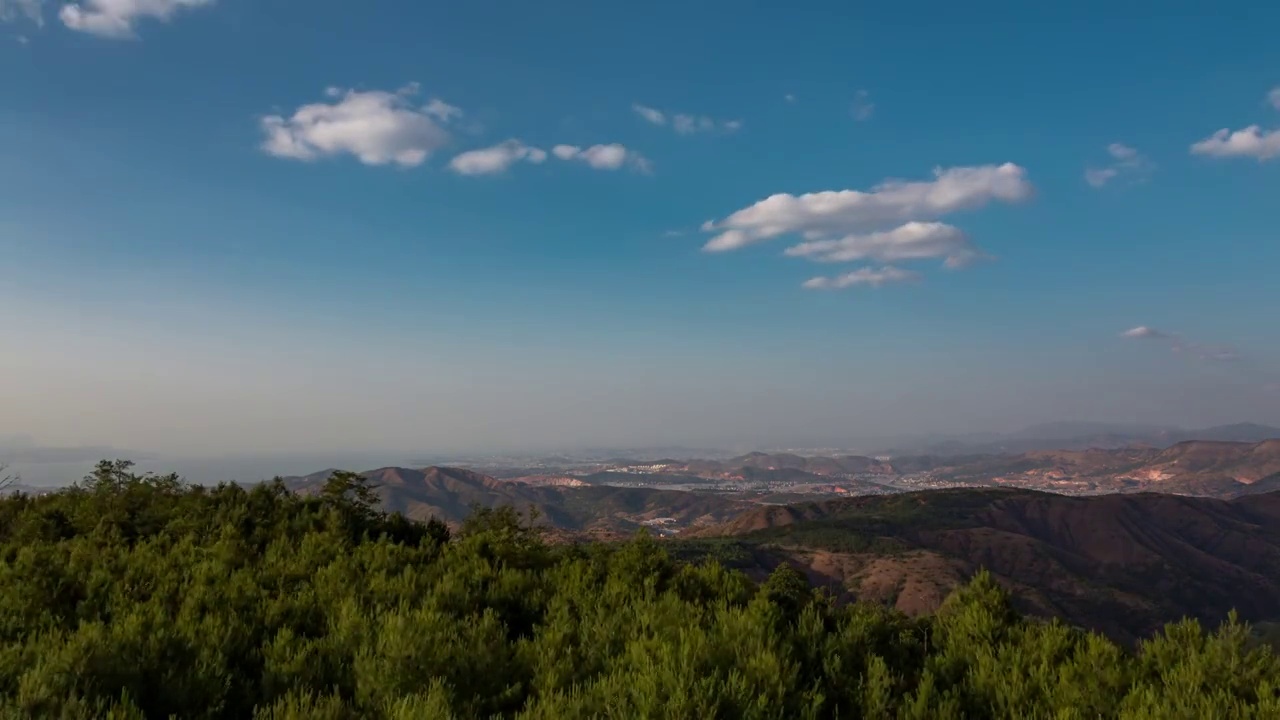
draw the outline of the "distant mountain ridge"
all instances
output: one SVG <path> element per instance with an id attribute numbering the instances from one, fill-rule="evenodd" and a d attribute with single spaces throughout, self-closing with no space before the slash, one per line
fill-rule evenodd
<path id="1" fill-rule="evenodd" d="M 1271 439 L 1280 439 L 1280 428 L 1249 422 L 1224 425 L 1192 430 L 1186 430 L 1174 427 L 1082 422 L 1057 422 L 1037 425 L 1009 434 L 962 437 L 892 444 L 874 455 L 951 455 L 1017 453 L 1043 449 L 1078 450 L 1093 448 L 1115 449 L 1131 446 L 1167 447 L 1182 442 L 1195 440 L 1255 443 Z"/>
<path id="2" fill-rule="evenodd" d="M 878 458 L 854 455 L 806 457 L 797 454 L 755 452 L 725 460 L 662 461 L 631 463 L 622 468 L 608 469 L 587 476 L 588 481 L 608 482 L 641 476 L 651 484 L 704 481 L 743 481 L 816 486 L 838 480 L 846 493 L 873 495 L 900 476 L 924 473 L 943 483 L 1037 488 L 1074 494 L 1099 494 L 1148 490 L 1228 498 L 1251 493 L 1249 485 L 1280 472 L 1280 438 L 1251 443 L 1216 440 L 1183 440 L 1162 449 L 1149 446 L 1127 446 L 1118 448 L 1040 449 L 1019 453 L 964 455 L 927 455 Z"/>
<path id="3" fill-rule="evenodd" d="M 537 485 L 498 479 L 475 471 L 457 468 L 431 467 L 420 469 L 388 467 L 362 473 L 375 487 L 384 509 L 423 521 L 433 517 L 452 524 L 459 523 L 471 514 L 474 507 L 490 508 L 510 506 L 520 510 L 535 509 L 544 523 L 556 529 L 602 534 L 629 534 L 645 524 L 671 518 L 670 526 L 679 528 L 723 521 L 752 506 L 747 500 L 726 495 L 648 488 L 600 486 L 565 486 Z M 317 493 L 334 471 L 327 470 L 305 476 L 283 479 L 289 488 L 303 495 Z"/>
<path id="4" fill-rule="evenodd" d="M 1229 498 L 1249 493 L 1249 485 L 1280 471 L 1280 440 L 1267 440 L 1255 443 L 1192 440 L 1179 442 L 1164 449 L 1144 448 L 1033 451 L 1016 455 L 987 456 L 935 468 L 936 475 L 949 481 L 1015 487 L 1033 487 L 1085 493 L 1100 493 L 1145 490 Z"/>
<path id="5" fill-rule="evenodd" d="M 797 471 L 816 476 L 827 476 L 849 474 L 888 474 L 893 472 L 892 467 L 871 457 L 855 455 L 815 456 L 810 457 L 787 453 L 753 452 L 725 460 L 695 460 L 672 464 L 673 469 L 678 468 L 685 472 L 708 476 L 742 476 L 744 470 L 769 471 Z"/>

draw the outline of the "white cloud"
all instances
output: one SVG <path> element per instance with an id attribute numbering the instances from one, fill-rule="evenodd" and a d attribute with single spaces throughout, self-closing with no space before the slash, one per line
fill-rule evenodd
<path id="1" fill-rule="evenodd" d="M 39 26 L 43 26 L 43 13 L 42 8 L 43 0 L 0 0 L 0 22 L 9 22 L 21 19 L 25 19 Z"/>
<path id="2" fill-rule="evenodd" d="M 1137 326 L 1120 334 L 1123 338 L 1161 341 L 1168 344 L 1170 350 L 1176 354 L 1190 354 L 1202 360 L 1216 362 L 1233 362 L 1240 359 L 1239 353 L 1232 348 L 1220 346 L 1212 346 L 1188 341 L 1178 334 L 1163 331 L 1147 326 Z"/>
<path id="3" fill-rule="evenodd" d="M 1264 162 L 1280 155 L 1280 130 L 1263 130 L 1257 125 L 1253 125 L 1233 132 L 1225 128 L 1219 130 L 1207 138 L 1193 144 L 1190 149 L 1192 154 L 1221 158 L 1242 157 L 1252 157 Z"/>
<path id="4" fill-rule="evenodd" d="M 827 263 L 869 260 L 884 262 L 945 258 L 945 265 L 954 268 L 962 267 L 983 256 L 962 231 L 953 226 L 938 222 L 919 222 L 913 221 L 888 231 L 848 235 L 840 239 L 818 240 L 800 243 L 787 249 L 784 254 L 795 257 L 804 257 Z"/>
<path id="5" fill-rule="evenodd" d="M 649 123 L 657 125 L 665 125 L 667 120 L 665 115 L 662 111 L 636 103 L 638 104 L 633 104 L 633 110 Z"/>
<path id="6" fill-rule="evenodd" d="M 1085 178 L 1087 183 L 1092 186 L 1098 188 L 1105 186 L 1109 181 L 1113 179 L 1119 174 L 1117 170 L 1113 168 L 1104 168 L 1100 169 L 1088 168 L 1085 172 Z"/>
<path id="7" fill-rule="evenodd" d="M 1131 338 L 1168 338 L 1168 334 L 1147 326 L 1138 326 L 1122 333 L 1122 337 Z"/>
<path id="8" fill-rule="evenodd" d="M 1139 157 L 1139 153 L 1133 148 L 1120 143 L 1111 143 L 1107 149 L 1109 154 L 1118 161 L 1125 162 L 1131 162 Z"/>
<path id="9" fill-rule="evenodd" d="M 635 102 L 632 107 L 633 111 L 650 124 L 661 126 L 670 126 L 677 134 L 687 135 L 703 132 L 710 132 L 718 130 L 729 133 L 735 132 L 741 128 L 744 123 L 740 120 L 718 121 L 709 116 L 675 112 L 667 112 Z"/>
<path id="10" fill-rule="evenodd" d="M 649 161 L 641 155 L 620 144 L 599 144 L 584 148 L 578 146 L 561 144 L 554 147 L 552 152 L 558 159 L 580 161 L 595 169 L 602 170 L 617 170 L 625 166 L 630 166 L 641 172 L 648 172 L 651 168 Z"/>
<path id="11" fill-rule="evenodd" d="M 796 103 L 797 98 L 794 94 L 788 93 L 784 95 L 784 100 L 789 103 Z"/>
<path id="12" fill-rule="evenodd" d="M 1218 158 L 1251 157 L 1261 162 L 1280 157 L 1280 129 L 1263 130 L 1258 124 L 1254 124 L 1233 132 L 1228 128 L 1223 128 L 1190 146 L 1190 153 Z M 1275 87 L 1267 93 L 1266 102 L 1276 110 L 1280 110 L 1280 87 Z"/>
<path id="13" fill-rule="evenodd" d="M 1087 168 L 1084 176 L 1087 183 L 1096 188 L 1101 188 L 1117 178 L 1126 177 L 1136 182 L 1140 182 L 1146 179 L 1154 168 L 1153 164 L 1144 156 L 1132 147 L 1117 142 L 1109 145 L 1107 151 L 1112 160 L 1110 165 L 1100 168 Z"/>
<path id="14" fill-rule="evenodd" d="M 1024 169 L 1016 164 L 936 169 L 932 180 L 912 182 L 890 179 L 867 192 L 854 190 L 828 191 L 800 195 L 776 194 L 735 212 L 723 220 L 704 223 L 703 231 L 720 233 L 705 244 L 704 249 L 712 252 L 729 251 L 789 234 L 799 234 L 809 241 L 838 238 L 876 229 L 885 225 L 935 218 L 949 213 L 981 207 L 994 201 L 1017 202 L 1029 198 L 1034 191 Z"/>
<path id="15" fill-rule="evenodd" d="M 807 289 L 821 289 L 825 290 L 840 289 L 856 286 L 864 285 L 876 288 L 889 284 L 905 283 L 918 281 L 920 277 L 918 273 L 904 270 L 891 266 L 886 266 L 878 269 L 868 268 L 863 268 L 833 277 L 814 277 L 804 282 L 801 286 Z"/>
<path id="16" fill-rule="evenodd" d="M 676 132 L 680 134 L 692 134 L 701 131 L 707 131 L 714 130 L 716 126 L 715 121 L 709 117 L 705 116 L 696 116 L 685 114 L 678 114 L 673 117 L 672 125 Z"/>
<path id="17" fill-rule="evenodd" d="M 433 98 L 422 108 L 422 112 L 444 123 L 447 123 L 462 116 L 464 112 L 459 108 L 449 104 L 437 98 Z M 417 88 L 417 84 L 415 83 L 408 86 L 416 92 Z"/>
<path id="18" fill-rule="evenodd" d="M 501 173 L 517 162 L 524 161 L 536 164 L 544 162 L 547 158 L 547 151 L 525 145 L 517 139 L 511 139 L 502 143 L 486 148 L 464 152 L 454 157 L 450 163 L 450 168 L 461 175 L 476 175 Z"/>
<path id="19" fill-rule="evenodd" d="M 404 167 L 418 166 L 450 140 L 449 134 L 441 125 L 442 108 L 448 108 L 445 117 L 461 112 L 435 99 L 423 108 L 415 107 L 408 98 L 418 91 L 415 84 L 396 92 L 345 90 L 331 87 L 325 92 L 335 102 L 304 105 L 287 118 L 279 114 L 262 117 L 261 125 L 266 137 L 261 149 L 276 157 L 307 161 L 350 153 L 366 165 L 395 164 Z"/>
<path id="20" fill-rule="evenodd" d="M 833 277 L 814 277 L 803 285 L 811 289 L 831 289 L 862 285 L 874 286 L 919 280 L 921 275 L 886 263 L 942 259 L 946 268 L 961 268 L 986 257 L 960 229 L 935 219 L 954 212 L 975 209 L 994 202 L 1015 203 L 1030 198 L 1034 191 L 1022 166 L 1007 164 L 935 169 L 932 180 L 910 182 L 896 179 L 887 180 L 867 191 L 848 190 L 808 193 L 803 195 L 775 194 L 719 220 L 707 221 L 700 230 L 717 234 L 703 245 L 704 252 L 725 252 L 788 235 L 798 235 L 803 241 L 786 249 L 784 254 L 823 263 L 876 262 L 884 267 L 864 267 Z"/>
<path id="21" fill-rule="evenodd" d="M 851 109 L 851 113 L 856 121 L 864 121 L 870 119 L 874 113 L 875 109 L 875 103 L 871 102 L 868 91 L 864 90 L 858 90 L 855 94 Z"/>
<path id="22" fill-rule="evenodd" d="M 59 13 L 59 18 L 70 29 L 110 38 L 131 38 L 136 36 L 134 24 L 141 19 L 170 20 L 177 11 L 214 4 L 214 0 L 85 0 L 80 3 L 64 4 Z"/>

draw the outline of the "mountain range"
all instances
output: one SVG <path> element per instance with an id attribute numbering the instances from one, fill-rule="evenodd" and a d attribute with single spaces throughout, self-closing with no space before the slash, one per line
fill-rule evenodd
<path id="1" fill-rule="evenodd" d="M 1228 498 L 1264 491 L 1276 481 L 1274 476 L 1280 472 L 1280 439 L 1252 443 L 1196 440 L 1180 442 L 1164 449 L 1145 448 L 1033 451 L 1016 455 L 970 458 L 953 465 L 941 465 L 933 468 L 936 477 L 947 481 L 1020 487 L 1032 487 L 1085 494 L 1144 490 Z"/>
<path id="2" fill-rule="evenodd" d="M 751 453 L 726 460 L 661 460 L 602 470 L 584 477 L 585 482 L 606 482 L 643 477 L 650 485 L 711 480 L 767 484 L 814 485 L 839 481 L 841 494 L 880 494 L 886 484 L 923 481 L 939 486 L 954 485 L 1003 486 L 1043 489 L 1073 494 L 1094 494 L 1148 490 L 1228 498 L 1264 491 L 1280 481 L 1273 477 L 1280 472 L 1280 438 L 1258 442 L 1184 441 L 1162 448 L 1148 446 L 1030 451 L 1022 453 L 961 455 L 923 455 L 874 458 L 852 455 L 809 457 L 788 453 Z"/>
<path id="3" fill-rule="evenodd" d="M 951 457 L 919 456 L 882 460 L 861 456 L 807 457 L 791 454 L 752 453 L 728 460 L 656 461 L 576 475 L 538 474 L 499 479 L 471 469 L 432 467 L 421 469 L 388 467 L 366 472 L 386 508 L 416 519 L 436 518 L 458 523 L 475 508 L 505 505 L 536 509 L 548 525 L 564 530 L 619 533 L 647 524 L 673 531 L 720 522 L 757 505 L 801 502 L 816 497 L 873 496 L 913 489 L 909 482 L 926 482 L 925 487 L 975 486 L 1048 490 L 1073 496 L 1150 491 L 1227 499 L 1274 491 L 1280 484 L 1280 439 L 1255 443 L 1187 441 L 1163 449 L 1141 448 L 1034 451 L 1020 454 Z M 285 479 L 290 488 L 304 494 L 317 491 L 333 470 Z"/>
<path id="4" fill-rule="evenodd" d="M 521 510 L 534 509 L 544 524 L 556 529 L 607 537 L 628 534 L 645 525 L 688 527 L 722 522 L 750 508 L 750 499 L 725 495 L 674 490 L 596 485 L 568 486 L 540 485 L 496 479 L 470 470 L 438 467 L 419 469 L 387 467 L 363 473 L 375 488 L 385 510 L 401 513 L 410 518 L 424 521 L 433 517 L 451 524 L 461 523 L 476 507 L 489 508 L 511 506 Z M 305 476 L 285 479 L 286 486 L 303 495 L 317 493 L 334 471 L 328 470 Z"/>
<path id="5" fill-rule="evenodd" d="M 961 455 L 1018 453 L 1047 448 L 1082 450 L 1092 448 L 1117 448 L 1140 446 L 1161 448 L 1187 441 L 1257 442 L 1280 438 L 1280 428 L 1253 423 L 1237 423 L 1190 430 L 1169 426 L 1084 422 L 1054 422 L 1030 426 L 1019 431 L 1006 434 L 985 433 L 960 436 L 923 438 L 881 444 L 875 455 Z"/>

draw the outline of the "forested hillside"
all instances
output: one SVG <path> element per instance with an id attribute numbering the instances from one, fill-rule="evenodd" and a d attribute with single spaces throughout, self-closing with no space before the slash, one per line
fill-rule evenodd
<path id="1" fill-rule="evenodd" d="M 526 520 L 510 510 L 481 510 L 453 534 L 441 523 L 419 523 L 373 510 L 373 492 L 359 475 L 336 473 L 314 497 L 299 498 L 282 485 L 186 487 L 175 477 L 136 476 L 127 464 L 105 463 L 76 489 L 37 498 L 18 496 L 0 501 L 0 716 L 16 718 L 597 718 L 1280 718 L 1280 660 L 1251 641 L 1249 628 L 1233 621 L 1210 633 L 1192 621 L 1173 625 L 1131 653 L 1099 636 L 1019 617 L 993 578 L 982 573 L 946 601 L 935 615 L 911 619 L 876 605 L 839 605 L 784 567 L 760 585 L 715 564 L 688 565 L 670 558 L 660 543 L 642 538 L 619 544 L 546 544 Z"/>

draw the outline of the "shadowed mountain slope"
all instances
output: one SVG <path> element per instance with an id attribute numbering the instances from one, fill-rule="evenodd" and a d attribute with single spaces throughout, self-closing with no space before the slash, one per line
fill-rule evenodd
<path id="1" fill-rule="evenodd" d="M 725 524 L 695 531 L 691 535 L 730 544 L 744 564 L 765 567 L 781 558 L 853 595 L 891 603 L 910 613 L 931 612 L 948 592 L 981 567 L 989 569 L 1016 594 L 1025 611 L 1064 618 L 1130 640 L 1165 622 L 1188 616 L 1216 622 L 1234 608 L 1247 620 L 1280 619 L 1280 493 L 1259 494 L 1231 501 L 1156 494 L 1068 497 L 1030 491 L 993 489 L 940 491 L 834 501 L 752 510 Z"/>

